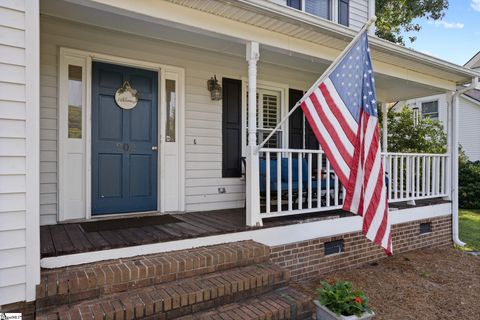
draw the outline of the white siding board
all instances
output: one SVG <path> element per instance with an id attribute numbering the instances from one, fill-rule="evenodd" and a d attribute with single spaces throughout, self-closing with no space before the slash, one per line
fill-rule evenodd
<path id="1" fill-rule="evenodd" d="M 480 136 L 479 132 L 480 116 L 480 103 L 476 103 L 468 99 L 461 97 L 459 100 L 459 124 L 460 122 L 459 131 L 459 141 L 467 155 L 471 161 L 476 161 L 480 160 Z"/>
<path id="2" fill-rule="evenodd" d="M 25 9 L 25 0 L 0 0 L 0 6 L 7 8 L 14 9 L 20 11 L 24 11 Z"/>
<path id="3" fill-rule="evenodd" d="M 11 286 L 20 284 L 24 284 L 26 280 L 26 267 L 24 266 L 21 266 L 17 267 L 2 269 L 1 271 L 2 277 L 0 277 L 0 288 L 3 287 Z"/>
<path id="4" fill-rule="evenodd" d="M 9 101 L 0 101 L 0 118 L 3 119 L 20 120 L 24 120 L 26 115 L 25 112 L 25 103 L 23 102 Z"/>
<path id="5" fill-rule="evenodd" d="M 22 48 L 14 47 L 6 45 L 3 45 L 0 41 L 0 50 L 1 62 L 6 63 L 14 65 L 24 66 L 25 64 L 25 50 Z"/>
<path id="6" fill-rule="evenodd" d="M 366 0 L 350 0 L 349 2 L 350 6 L 349 19 L 349 26 L 354 29 L 358 30 L 359 29 L 367 22 L 368 18 L 368 1 Z"/>
<path id="7" fill-rule="evenodd" d="M 25 139 L 23 138 L 6 138 L 0 137 L 0 156 L 25 156 L 25 149 L 26 151 L 25 143 Z"/>
<path id="8" fill-rule="evenodd" d="M 25 31 L 8 27 L 9 26 L 1 26 L 0 24 L 0 43 L 1 43 L 5 45 L 22 48 L 26 47 L 25 46 Z"/>
<path id="9" fill-rule="evenodd" d="M 22 211 L 26 210 L 25 209 L 25 193 L 12 193 L 4 194 L 0 193 L 0 212 Z"/>
<path id="10" fill-rule="evenodd" d="M 23 30 L 25 30 L 25 16 L 24 12 L 10 8 L 0 6 L 0 23 L 2 26 Z"/>
<path id="11" fill-rule="evenodd" d="M 20 84 L 5 82 L 0 82 L 0 100 L 15 101 L 24 102 L 25 100 L 25 86 L 24 84 Z"/>
<path id="12" fill-rule="evenodd" d="M 24 266 L 26 262 L 25 249 L 26 248 L 11 248 L 13 249 L 8 249 L 0 250 L 0 271 L 1 273 L 1 269 L 8 268 L 16 267 L 20 266 Z"/>
<path id="13" fill-rule="evenodd" d="M 0 232 L 5 231 L 12 230 L 25 229 L 25 212 L 23 211 L 19 211 L 15 212 L 4 212 L 0 213 L 0 221 L 2 222 L 0 225 Z"/>
<path id="14" fill-rule="evenodd" d="M 21 230 L 15 230 L 1 231 L 0 234 L 0 250 L 25 247 L 26 243 L 25 230 L 23 229 L 19 229 Z"/>
<path id="15" fill-rule="evenodd" d="M 23 157 L 0 157 L 0 174 L 4 175 L 9 174 L 18 174 L 22 175 L 25 174 L 25 158 Z"/>
<path id="16" fill-rule="evenodd" d="M 25 179 L 25 175 L 23 174 L 18 174 L 16 175 L 0 175 L 0 193 L 14 193 L 25 192 L 26 190 Z"/>
<path id="17" fill-rule="evenodd" d="M 25 296 L 26 286 L 23 282 L 22 284 L 18 284 L 10 286 L 2 287 L 0 287 L 0 297 L 7 297 L 8 301 L 12 301 L 10 302 L 17 301 L 21 301 L 25 299 Z M 0 271 L 3 275 L 3 270 L 0 270 Z"/>
<path id="18" fill-rule="evenodd" d="M 12 65 L 13 64 L 0 63 L 0 81 L 4 82 L 8 82 L 20 84 L 25 84 L 25 68 L 24 66 Z"/>
<path id="19" fill-rule="evenodd" d="M 0 136 L 3 137 L 17 138 L 21 138 L 25 137 L 25 120 L 14 120 L 0 119 Z"/>

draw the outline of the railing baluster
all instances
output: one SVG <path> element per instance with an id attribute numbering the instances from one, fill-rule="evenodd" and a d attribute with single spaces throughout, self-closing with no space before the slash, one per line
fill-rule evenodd
<path id="1" fill-rule="evenodd" d="M 321 195 L 322 191 L 321 186 L 321 171 L 323 163 L 322 164 L 323 158 L 323 154 L 321 153 L 319 153 L 317 157 L 317 208 L 321 208 L 322 204 L 321 203 Z"/>
<path id="2" fill-rule="evenodd" d="M 329 207 L 330 205 L 330 163 L 328 159 L 326 161 L 326 206 Z"/>
<path id="3" fill-rule="evenodd" d="M 270 152 L 268 151 L 265 153 L 266 157 L 266 213 L 270 213 L 270 188 L 271 184 L 270 173 Z"/>
<path id="4" fill-rule="evenodd" d="M 307 159 L 308 163 L 308 190 L 307 188 L 308 196 L 307 194 L 308 200 L 308 209 L 311 209 L 312 207 L 312 153 L 308 153 Z"/>
<path id="5" fill-rule="evenodd" d="M 435 157 L 431 157 L 432 159 L 432 189 L 431 191 L 432 195 L 435 195 L 437 190 L 436 191 L 437 179 L 436 173 L 437 169 L 437 158 Z"/>
<path id="6" fill-rule="evenodd" d="M 338 204 L 339 185 L 338 182 L 338 177 L 335 173 L 334 188 L 334 205 L 337 206 Z"/>
<path id="7" fill-rule="evenodd" d="M 298 172 L 298 178 L 297 182 L 298 186 L 297 185 L 298 199 L 298 209 L 301 210 L 303 206 L 303 176 L 302 165 L 303 167 L 302 158 L 302 153 L 299 152 L 298 155 L 298 168 L 297 174 Z"/>
<path id="8" fill-rule="evenodd" d="M 400 156 L 400 199 L 403 199 L 404 197 L 404 156 Z"/>
<path id="9" fill-rule="evenodd" d="M 431 194 L 431 157 L 427 156 L 429 157 L 426 157 L 427 161 L 427 172 L 426 176 L 427 182 L 427 188 L 426 192 L 429 197 Z"/>
<path id="10" fill-rule="evenodd" d="M 419 197 L 420 195 L 420 157 L 418 156 L 416 156 L 415 159 L 417 162 L 417 176 L 416 178 L 417 182 L 417 186 L 415 194 L 416 197 Z"/>
<path id="11" fill-rule="evenodd" d="M 388 184 L 389 194 L 388 198 L 389 200 L 392 199 L 392 189 L 393 181 L 392 183 L 393 177 L 393 172 L 392 167 L 393 157 L 390 155 L 388 155 Z"/>
<path id="12" fill-rule="evenodd" d="M 281 174 L 282 176 L 281 168 L 282 160 L 281 156 L 281 152 L 277 152 L 277 212 L 281 212 L 282 210 L 282 185 L 281 178 L 282 180 Z"/>
<path id="13" fill-rule="evenodd" d="M 292 154 L 290 151 L 288 154 L 288 211 L 292 211 L 292 205 L 293 201 L 292 192 Z"/>
<path id="14" fill-rule="evenodd" d="M 410 198 L 410 191 L 411 187 L 410 184 L 411 180 L 410 173 L 411 175 L 410 161 L 410 157 L 408 156 L 405 157 L 406 165 L 405 169 L 406 181 L 406 192 L 405 196 L 406 198 Z"/>
<path id="15" fill-rule="evenodd" d="M 397 199 L 398 197 L 398 156 L 394 156 L 393 160 L 394 168 L 393 187 L 393 191 L 394 199 Z"/>
<path id="16" fill-rule="evenodd" d="M 446 176 L 445 171 L 446 173 L 445 166 L 445 158 L 442 154 L 441 161 L 441 174 L 442 178 L 441 183 L 441 193 L 442 195 L 446 193 L 445 190 L 446 180 Z"/>

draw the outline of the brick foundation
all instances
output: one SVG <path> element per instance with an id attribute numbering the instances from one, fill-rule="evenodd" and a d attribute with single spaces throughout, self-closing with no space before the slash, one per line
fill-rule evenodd
<path id="1" fill-rule="evenodd" d="M 365 238 L 361 232 L 356 232 L 332 237 L 319 238 L 285 245 L 271 247 L 271 261 L 291 271 L 291 278 L 295 280 L 311 278 L 322 274 L 371 262 L 386 257 L 384 251 Z M 446 246 L 452 244 L 451 235 L 451 215 L 415 221 L 392 226 L 393 247 L 394 253 L 400 253 L 426 247 Z M 340 239 L 344 240 L 344 252 L 325 256 L 323 243 Z M 420 234 L 420 224 L 431 222 L 431 232 Z"/>

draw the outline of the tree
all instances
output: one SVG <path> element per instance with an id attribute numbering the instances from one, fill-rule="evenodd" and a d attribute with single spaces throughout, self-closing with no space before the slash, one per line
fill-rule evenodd
<path id="1" fill-rule="evenodd" d="M 446 147 L 447 137 L 442 125 L 439 121 L 433 120 L 429 118 L 419 118 L 415 124 L 413 112 L 410 107 L 404 107 L 399 113 L 392 110 L 388 112 L 387 126 L 388 130 L 388 152 L 424 153 L 446 153 Z M 382 114 L 379 114 L 379 120 L 381 124 Z"/>
<path id="2" fill-rule="evenodd" d="M 376 0 L 376 14 L 377 18 L 376 25 L 376 35 L 379 37 L 395 43 L 405 45 L 404 38 L 401 34 L 402 30 L 407 31 L 419 31 L 422 27 L 417 23 L 413 23 L 413 19 L 425 17 L 430 20 L 438 20 L 444 17 L 445 11 L 448 7 L 448 0 Z M 408 38 L 412 42 L 416 40 L 416 35 Z"/>

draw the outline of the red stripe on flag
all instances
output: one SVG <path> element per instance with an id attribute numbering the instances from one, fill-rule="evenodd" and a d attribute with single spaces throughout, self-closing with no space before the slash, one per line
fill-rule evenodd
<path id="1" fill-rule="evenodd" d="M 385 208 L 384 212 L 383 213 L 383 218 L 376 235 L 374 242 L 377 243 L 381 244 L 385 234 L 388 221 L 388 199 L 386 199 Z"/>
<path id="2" fill-rule="evenodd" d="M 304 101 L 301 105 L 301 107 L 315 135 L 326 155 L 335 172 L 342 184 L 347 181 L 347 177 L 344 175 L 331 151 L 329 146 L 319 131 L 319 130 L 309 111 L 308 107 Z"/>
<path id="3" fill-rule="evenodd" d="M 324 112 L 323 107 L 318 100 L 315 94 L 310 95 L 310 99 L 315 108 L 320 119 L 324 125 L 329 134 L 336 146 L 339 152 L 347 165 L 347 166 L 351 167 L 352 157 L 346 149 L 344 142 L 340 138 L 337 132 Z"/>
<path id="4" fill-rule="evenodd" d="M 344 115 L 338 107 L 334 100 L 331 96 L 326 85 L 322 82 L 319 87 L 320 91 L 322 92 L 323 96 L 325 99 L 330 108 L 330 109 L 337 119 L 342 127 L 346 135 L 350 141 L 353 146 L 355 143 L 355 134 L 351 129 L 347 121 L 346 120 Z"/>

